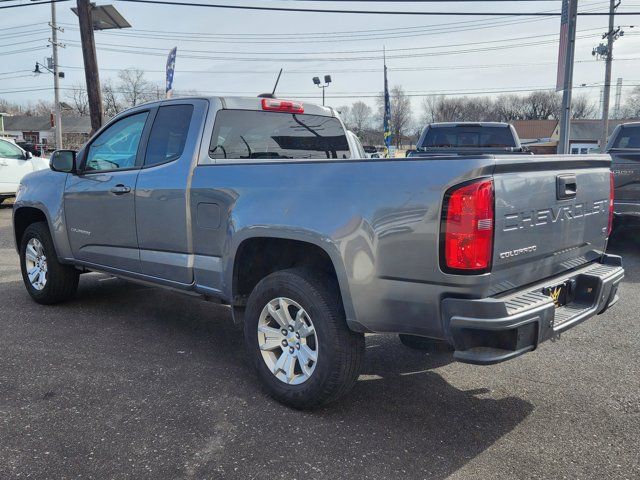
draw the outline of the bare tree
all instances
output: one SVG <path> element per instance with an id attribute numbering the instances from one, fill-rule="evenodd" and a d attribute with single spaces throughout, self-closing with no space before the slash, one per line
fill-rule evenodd
<path id="1" fill-rule="evenodd" d="M 153 98 L 153 85 L 145 79 L 144 71 L 134 68 L 131 68 L 119 71 L 118 76 L 119 80 L 118 89 L 120 91 L 122 100 L 126 108 L 132 107 L 145 102 Z"/>
<path id="2" fill-rule="evenodd" d="M 351 130 L 352 128 L 350 116 L 350 108 L 348 105 L 345 105 L 341 106 L 336 109 L 340 115 L 341 118 L 347 128 L 347 129 Z"/>
<path id="3" fill-rule="evenodd" d="M 350 122 L 350 127 L 356 134 L 360 135 L 364 130 L 370 126 L 372 118 L 372 111 L 371 107 L 362 101 L 357 101 L 351 106 L 349 114 Z"/>
<path id="4" fill-rule="evenodd" d="M 424 123 L 436 122 L 471 121 L 485 121 L 494 120 L 496 116 L 494 112 L 495 105 L 493 101 L 487 97 L 469 98 L 465 97 L 455 98 L 448 98 L 444 96 L 431 96 L 424 99 L 422 104 L 423 110 L 423 117 Z"/>
<path id="5" fill-rule="evenodd" d="M 74 84 L 70 90 L 65 94 L 67 100 L 72 109 L 72 113 L 80 116 L 84 116 L 89 115 L 89 105 L 87 93 L 84 84 L 78 82 Z"/>
<path id="6" fill-rule="evenodd" d="M 572 110 L 571 115 L 573 119 L 591 119 L 596 118 L 598 111 L 598 107 L 596 103 L 585 94 L 583 94 L 574 97 L 572 101 Z"/>
<path id="7" fill-rule="evenodd" d="M 495 120 L 506 122 L 510 122 L 516 120 L 522 120 L 526 118 L 526 102 L 524 98 L 514 94 L 508 95 L 501 95 L 496 98 L 494 102 L 493 109 L 495 116 Z"/>
<path id="8" fill-rule="evenodd" d="M 538 120 L 547 119 L 559 119 L 561 112 L 561 96 L 552 90 L 547 91 L 541 91 L 533 92 L 525 98 L 526 106 L 526 119 Z"/>
<path id="9" fill-rule="evenodd" d="M 453 121 L 460 116 L 459 108 L 459 104 L 448 99 L 444 96 L 428 96 L 423 99 L 422 105 L 423 111 L 423 123 L 427 124 L 429 123 L 447 121 Z"/>
<path id="10" fill-rule="evenodd" d="M 640 118 L 640 87 L 636 86 L 626 98 L 622 110 L 622 118 L 635 119 Z"/>
<path id="11" fill-rule="evenodd" d="M 55 110 L 53 102 L 47 101 L 40 99 L 35 104 L 32 108 L 33 114 L 37 116 L 48 116 Z"/>
<path id="12" fill-rule="evenodd" d="M 110 118 L 116 115 L 124 109 L 118 97 L 117 91 L 112 82 L 110 78 L 109 80 L 104 81 L 102 85 L 103 107 L 104 115 Z"/>

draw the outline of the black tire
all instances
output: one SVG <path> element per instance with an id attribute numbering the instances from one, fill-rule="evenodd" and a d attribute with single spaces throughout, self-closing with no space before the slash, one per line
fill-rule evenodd
<path id="1" fill-rule="evenodd" d="M 261 280 L 250 295 L 244 317 L 244 331 L 245 343 L 249 359 L 266 391 L 274 398 L 284 404 L 297 409 L 314 408 L 338 399 L 352 388 L 360 372 L 365 350 L 364 334 L 352 332 L 347 326 L 338 288 L 330 278 L 310 270 L 297 268 L 275 272 Z M 307 380 L 298 385 L 290 385 L 278 379 L 268 367 L 263 358 L 258 343 L 258 324 L 261 312 L 270 301 L 280 297 L 286 297 L 298 303 L 308 314 L 314 325 L 318 343 L 318 359 L 313 372 Z"/>
<path id="2" fill-rule="evenodd" d="M 441 353 L 454 351 L 453 347 L 445 341 L 418 336 L 405 334 L 399 334 L 399 338 L 402 344 L 413 349 L 435 353 Z"/>
<path id="3" fill-rule="evenodd" d="M 63 302 L 73 297 L 77 290 L 79 278 L 79 271 L 72 266 L 61 264 L 58 259 L 48 227 L 44 221 L 31 224 L 27 227 L 21 239 L 20 246 L 20 259 L 22 275 L 25 286 L 31 297 L 38 303 L 48 305 Z M 42 245 L 47 264 L 47 282 L 41 290 L 35 289 L 28 278 L 25 258 L 28 242 L 35 237 Z"/>

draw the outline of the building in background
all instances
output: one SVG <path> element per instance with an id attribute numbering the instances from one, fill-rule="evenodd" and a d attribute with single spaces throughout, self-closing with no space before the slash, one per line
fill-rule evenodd
<path id="1" fill-rule="evenodd" d="M 512 122 L 523 144 L 535 154 L 556 154 L 559 139 L 559 122 L 555 120 L 519 120 Z M 569 153 L 574 154 L 587 154 L 599 151 L 599 142 L 603 128 L 601 119 L 577 119 L 571 121 L 571 125 L 569 141 Z M 613 119 L 609 121 L 608 137 L 620 123 L 626 123 L 633 120 Z"/>
<path id="2" fill-rule="evenodd" d="M 41 150 L 45 151 L 52 151 L 55 147 L 55 129 L 53 128 L 50 116 L 31 116 L 17 115 L 15 116 L 3 116 L 3 129 L 0 129 L 0 136 L 12 139 L 19 143 L 25 143 L 36 146 Z M 74 149 L 78 149 L 89 139 L 89 135 L 91 128 L 90 117 L 62 117 L 63 131 L 63 144 L 65 148 Z"/>

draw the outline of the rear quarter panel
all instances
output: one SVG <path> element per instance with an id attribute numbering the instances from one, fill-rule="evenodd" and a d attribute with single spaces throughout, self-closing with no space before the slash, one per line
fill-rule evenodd
<path id="1" fill-rule="evenodd" d="M 490 156 L 469 159 L 425 160 L 398 159 L 382 160 L 236 164 L 232 163 L 199 165 L 194 172 L 192 187 L 192 210 L 196 212 L 198 204 L 214 204 L 220 207 L 220 229 L 196 229 L 194 235 L 194 254 L 220 258 L 223 272 L 218 289 L 231 299 L 234 256 L 241 242 L 251 237 L 275 237 L 295 239 L 318 245 L 328 253 L 336 268 L 348 319 L 374 331 L 393 331 L 398 321 L 417 322 L 419 331 L 438 336 L 440 331 L 437 311 L 443 283 L 450 283 L 453 289 L 464 290 L 478 281 L 466 277 L 455 285 L 439 270 L 438 253 L 441 200 L 446 189 L 469 179 L 491 175 L 494 161 Z"/>

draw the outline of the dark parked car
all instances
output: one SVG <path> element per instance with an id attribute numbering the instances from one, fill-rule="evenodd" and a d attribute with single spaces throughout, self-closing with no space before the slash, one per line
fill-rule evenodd
<path id="1" fill-rule="evenodd" d="M 449 155 L 457 155 L 462 156 L 484 154 L 500 155 L 505 154 L 532 154 L 526 148 L 522 146 L 514 127 L 510 124 L 497 122 L 460 123 L 452 122 L 430 123 L 424 130 L 418 141 L 416 150 L 407 152 L 407 157 L 423 157 Z"/>
<path id="2" fill-rule="evenodd" d="M 640 225 L 640 122 L 620 124 L 614 131 L 606 148 L 606 152 L 612 156 L 612 170 L 614 174 L 615 194 L 615 201 L 614 206 L 616 225 Z"/>

